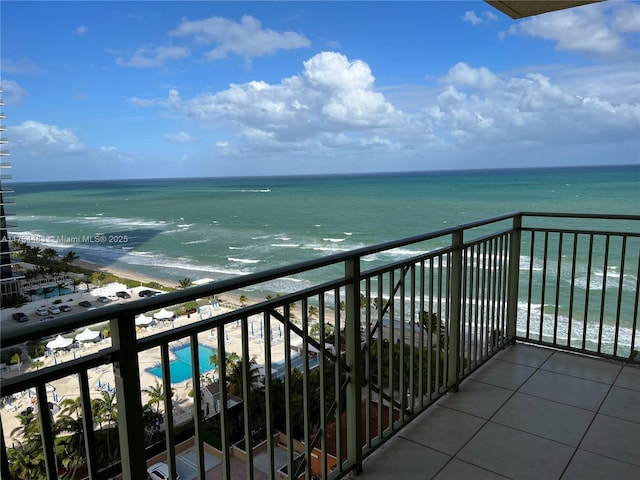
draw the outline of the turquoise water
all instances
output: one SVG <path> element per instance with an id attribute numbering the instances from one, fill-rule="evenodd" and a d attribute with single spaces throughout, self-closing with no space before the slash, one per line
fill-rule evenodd
<path id="1" fill-rule="evenodd" d="M 11 232 L 22 238 L 59 249 L 63 254 L 72 249 L 83 259 L 175 281 L 185 277 L 222 279 L 440 229 L 454 225 L 514 211 L 546 211 L 637 214 L 640 206 L 640 166 L 621 167 L 464 171 L 342 176 L 145 180 L 14 184 L 17 228 Z M 283 293 L 300 287 L 299 283 L 283 280 L 273 288 Z"/>
<path id="2" fill-rule="evenodd" d="M 170 362 L 170 375 L 172 383 L 180 383 L 191 378 L 192 363 L 191 362 L 191 349 L 190 345 L 186 345 L 177 348 L 172 351 L 176 358 Z M 209 360 L 214 351 L 213 349 L 202 345 L 198 345 L 198 351 L 200 366 L 200 374 L 204 374 L 214 369 L 216 364 L 210 364 Z M 157 377 L 162 377 L 162 368 L 160 365 L 146 370 Z"/>

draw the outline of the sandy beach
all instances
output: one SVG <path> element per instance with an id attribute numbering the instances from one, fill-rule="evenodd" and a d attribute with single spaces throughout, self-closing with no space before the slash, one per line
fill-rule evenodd
<path id="1" fill-rule="evenodd" d="M 149 283 L 154 282 L 169 287 L 175 288 L 179 285 L 177 282 L 141 274 L 132 270 L 117 268 L 110 266 L 106 266 L 84 260 L 75 260 L 72 264 L 78 267 L 94 271 L 101 271 L 115 275 L 119 277 L 136 281 L 143 283 Z"/>

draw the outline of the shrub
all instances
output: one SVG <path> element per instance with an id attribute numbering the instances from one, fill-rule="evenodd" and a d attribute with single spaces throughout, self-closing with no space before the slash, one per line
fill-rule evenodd
<path id="1" fill-rule="evenodd" d="M 17 348 L 12 348 L 2 352 L 0 356 L 0 362 L 8 365 L 12 365 L 17 364 L 21 362 L 21 350 Z"/>
<path id="2" fill-rule="evenodd" d="M 28 342 L 27 347 L 28 355 L 32 358 L 36 358 L 41 357 L 45 354 L 47 349 L 45 343 L 35 342 Z"/>

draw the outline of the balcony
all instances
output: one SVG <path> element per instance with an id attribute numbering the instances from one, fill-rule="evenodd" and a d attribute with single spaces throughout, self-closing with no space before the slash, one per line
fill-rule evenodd
<path id="1" fill-rule="evenodd" d="M 640 478 L 640 452 L 637 441 L 640 431 L 640 368 L 595 358 L 571 354 L 555 350 L 518 343 L 502 350 L 461 384 L 458 392 L 446 395 L 363 463 L 362 479 L 414 478 L 459 479 L 467 478 L 598 479 L 606 478 L 627 479 Z"/>
<path id="2" fill-rule="evenodd" d="M 342 478 L 358 472 L 361 478 L 481 478 L 488 477 L 583 478 L 582 473 L 609 472 L 613 479 L 636 473 L 640 465 L 636 444 L 640 428 L 637 405 L 640 394 L 638 309 L 640 266 L 640 216 L 516 213 L 290 266 L 40 322 L 3 321 L 2 350 L 60 335 L 72 338 L 89 327 L 109 333 L 102 341 L 79 348 L 62 347 L 28 372 L 7 366 L 2 378 L 2 396 L 15 402 L 2 409 L 1 478 L 21 478 L 28 458 L 29 478 L 145 478 L 146 466 L 161 460 L 184 478 Z M 261 284 L 265 289 L 283 277 L 306 279 L 301 290 L 245 306 L 221 304 L 217 299 Z M 186 378 L 171 368 L 179 350 L 189 344 L 212 348 L 225 367 L 202 373 L 209 360 L 208 350 L 189 348 Z M 195 313 L 157 321 L 155 326 L 136 321 L 192 301 L 200 301 Z M 117 422 L 92 408 L 102 399 L 117 405 Z M 156 379 L 154 402 L 149 401 L 150 378 Z"/>

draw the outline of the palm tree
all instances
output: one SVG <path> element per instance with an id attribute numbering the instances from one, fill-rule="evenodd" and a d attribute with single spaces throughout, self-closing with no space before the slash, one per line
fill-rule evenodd
<path id="1" fill-rule="evenodd" d="M 163 387 L 156 379 L 155 386 L 150 386 L 142 390 L 148 395 L 147 404 L 151 406 L 155 405 L 154 412 L 157 413 L 159 412 L 159 406 L 164 400 L 164 396 Z"/>
<path id="2" fill-rule="evenodd" d="M 108 276 L 107 272 L 101 271 L 97 271 L 92 274 L 91 279 L 92 282 L 97 284 L 99 286 L 97 287 L 102 287 L 103 284 L 106 280 Z"/>
<path id="3" fill-rule="evenodd" d="M 60 296 L 63 294 L 61 293 L 62 289 L 67 285 L 63 282 L 59 282 L 61 281 L 57 282 L 56 286 L 58 290 L 58 296 Z"/>
<path id="4" fill-rule="evenodd" d="M 239 301 L 242 307 L 243 306 L 248 302 L 248 299 L 244 294 L 239 296 Z"/>
<path id="5" fill-rule="evenodd" d="M 16 416 L 20 424 L 20 425 L 12 430 L 10 435 L 14 440 L 28 442 L 39 438 L 40 430 L 39 421 L 32 411 L 27 413 L 23 412 L 24 413 Z"/>
<path id="6" fill-rule="evenodd" d="M 32 361 L 30 367 L 32 369 L 36 369 L 36 370 L 44 366 L 44 362 L 38 359 Z"/>
<path id="7" fill-rule="evenodd" d="M 82 404 L 81 399 L 82 398 L 78 397 L 74 399 L 68 398 L 63 399 L 60 403 L 61 410 L 60 414 L 63 416 L 69 416 L 73 415 L 77 417 L 82 414 Z"/>
<path id="8" fill-rule="evenodd" d="M 193 285 L 193 282 L 191 278 L 186 277 L 179 280 L 179 286 L 181 289 L 185 289 Z"/>
<path id="9" fill-rule="evenodd" d="M 311 305 L 308 308 L 308 317 L 311 318 L 315 317 L 319 314 L 317 306 Z"/>
<path id="10" fill-rule="evenodd" d="M 244 368 L 242 359 L 238 357 L 238 360 L 229 364 L 227 379 L 227 386 L 228 392 L 235 395 L 242 396 L 243 390 L 243 374 Z M 260 374 L 256 360 L 253 358 L 248 361 L 248 374 L 247 381 L 251 390 L 260 384 L 258 381 Z"/>
<path id="11" fill-rule="evenodd" d="M 27 294 L 30 296 L 30 301 L 33 301 L 33 296 L 37 294 L 38 293 L 37 289 L 32 289 L 34 288 L 27 290 Z"/>
<path id="12" fill-rule="evenodd" d="M 225 373 L 228 375 L 230 371 L 233 364 L 237 363 L 240 359 L 239 355 L 235 352 L 230 352 L 232 353 L 227 352 L 226 356 L 225 369 Z M 209 358 L 209 365 L 215 365 L 219 375 L 220 373 L 220 368 L 219 359 L 217 351 L 214 351 Z"/>
<path id="13" fill-rule="evenodd" d="M 145 404 L 143 407 L 143 413 L 142 413 L 145 432 L 145 441 L 147 446 L 151 444 L 154 438 L 158 439 L 157 438 L 160 431 L 160 426 L 163 420 L 163 415 L 155 411 L 151 408 L 149 404 Z"/>
<path id="14" fill-rule="evenodd" d="M 81 397 L 74 399 L 64 399 L 60 404 L 63 408 L 59 417 L 55 424 L 55 429 L 58 434 L 63 433 L 68 433 L 69 435 L 59 439 L 58 448 L 62 448 L 61 465 L 68 470 L 62 478 L 67 478 L 72 479 L 76 477 L 77 470 L 85 465 L 85 460 L 86 456 L 84 438 L 84 428 L 82 416 L 82 406 Z"/>
<path id="15" fill-rule="evenodd" d="M 47 479 L 46 474 L 44 458 L 44 454 L 41 442 L 34 441 L 28 442 L 19 442 L 16 446 L 7 449 L 9 468 L 12 476 L 11 478 L 36 480 Z"/>
<path id="16" fill-rule="evenodd" d="M 73 286 L 73 292 L 75 293 L 77 288 L 83 281 L 82 279 L 78 277 L 74 277 L 72 282 Z"/>
<path id="17" fill-rule="evenodd" d="M 73 264 L 74 261 L 79 259 L 79 257 L 75 252 L 71 251 L 69 251 L 62 259 L 63 264 L 65 265 L 65 269 L 68 270 L 70 265 Z"/>
<path id="18" fill-rule="evenodd" d="M 90 287 L 91 281 L 92 281 L 91 276 L 85 274 L 85 275 L 82 276 L 82 282 L 80 283 L 85 283 L 86 289 L 88 293 L 90 291 Z"/>
<path id="19" fill-rule="evenodd" d="M 42 252 L 41 256 L 45 261 L 50 262 L 58 256 L 58 255 L 55 249 L 51 248 L 45 248 Z"/>
<path id="20" fill-rule="evenodd" d="M 109 391 L 101 390 L 101 398 L 97 399 L 96 405 L 91 407 L 96 409 L 96 414 L 94 418 L 102 425 L 103 422 L 107 423 L 106 435 L 108 459 L 112 460 L 117 453 L 111 451 L 111 445 L 110 434 L 113 425 L 117 425 L 117 414 L 116 395 L 114 391 Z"/>

